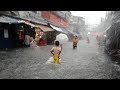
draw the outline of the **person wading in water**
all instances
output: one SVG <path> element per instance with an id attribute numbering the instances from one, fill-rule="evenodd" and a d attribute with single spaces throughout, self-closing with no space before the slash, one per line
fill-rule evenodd
<path id="1" fill-rule="evenodd" d="M 55 45 L 50 51 L 53 55 L 54 60 L 54 64 L 59 64 L 60 55 L 62 50 L 62 46 L 61 48 L 60 45 L 59 41 L 55 41 Z"/>
<path id="2" fill-rule="evenodd" d="M 76 36 L 74 36 L 73 41 L 73 49 L 76 49 L 77 47 L 78 41 L 78 37 Z"/>

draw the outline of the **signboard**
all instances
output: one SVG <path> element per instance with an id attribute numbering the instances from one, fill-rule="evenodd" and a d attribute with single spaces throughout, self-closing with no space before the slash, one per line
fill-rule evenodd
<path id="1" fill-rule="evenodd" d="M 4 38 L 9 38 L 8 33 L 8 29 L 4 29 Z"/>

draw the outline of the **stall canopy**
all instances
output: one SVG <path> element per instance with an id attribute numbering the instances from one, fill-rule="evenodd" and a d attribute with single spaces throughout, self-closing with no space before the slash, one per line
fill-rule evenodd
<path id="1" fill-rule="evenodd" d="M 70 32 L 66 29 L 62 29 L 64 34 L 69 34 Z"/>
<path id="2" fill-rule="evenodd" d="M 0 22 L 3 23 L 18 23 L 19 19 L 14 18 L 6 16 L 0 16 Z"/>
<path id="3" fill-rule="evenodd" d="M 2 15 L 4 16 L 0 16 L 0 23 L 4 23 L 15 24 L 24 24 L 28 25 L 32 27 L 39 28 L 45 32 L 50 31 L 54 31 L 54 30 L 46 25 L 40 25 L 42 24 L 37 25 L 32 23 L 28 20 L 25 20 L 17 19 L 13 17 L 6 16 Z"/>
<path id="4" fill-rule="evenodd" d="M 67 31 L 70 33 L 74 35 L 80 35 L 78 33 L 71 31 Z"/>
<path id="5" fill-rule="evenodd" d="M 41 25 L 37 25 L 43 32 L 54 31 L 53 29 L 47 26 Z"/>
<path id="6" fill-rule="evenodd" d="M 15 17 L 11 17 L 2 15 L 1 17 L 0 15 L 0 23 L 5 23 L 14 24 L 18 24 L 23 23 L 32 27 L 38 27 L 36 25 L 24 20 L 13 18 Z"/>
<path id="7" fill-rule="evenodd" d="M 62 32 L 63 34 L 63 30 L 55 26 L 51 25 L 50 26 L 57 31 Z"/>
<path id="8" fill-rule="evenodd" d="M 19 20 L 18 23 L 23 23 L 32 27 L 38 27 L 36 25 L 29 22 L 23 20 Z"/>
<path id="9" fill-rule="evenodd" d="M 62 33 L 67 34 L 69 33 L 69 31 L 63 28 L 59 28 L 55 26 L 51 25 L 50 25 L 53 29 L 57 31 Z"/>

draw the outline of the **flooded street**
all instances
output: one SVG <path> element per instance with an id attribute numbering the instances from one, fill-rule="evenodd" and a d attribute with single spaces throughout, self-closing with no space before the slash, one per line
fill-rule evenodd
<path id="1" fill-rule="evenodd" d="M 46 46 L 38 48 L 30 48 L 20 49 L 9 51 L 0 51 L 0 79 L 119 79 L 120 77 L 120 66 L 116 64 L 116 63 L 112 61 L 104 54 L 103 50 L 99 49 L 99 48 L 95 39 L 92 39 L 89 44 L 84 40 L 80 40 L 78 44 L 78 48 L 75 50 L 72 49 L 72 42 L 69 42 L 64 45 L 63 46 L 63 50 L 61 54 L 61 63 L 58 65 L 50 64 L 46 64 L 47 60 L 53 55 L 50 53 L 50 49 L 54 46 Z"/>

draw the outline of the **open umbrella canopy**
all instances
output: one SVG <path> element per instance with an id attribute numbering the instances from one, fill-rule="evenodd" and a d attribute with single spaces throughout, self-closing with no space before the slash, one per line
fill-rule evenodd
<path id="1" fill-rule="evenodd" d="M 60 34 L 56 36 L 56 40 L 57 40 L 61 43 L 59 44 L 64 44 L 65 43 L 69 41 L 67 40 L 69 40 L 67 35 L 65 34 L 61 34 L 63 33 Z"/>

